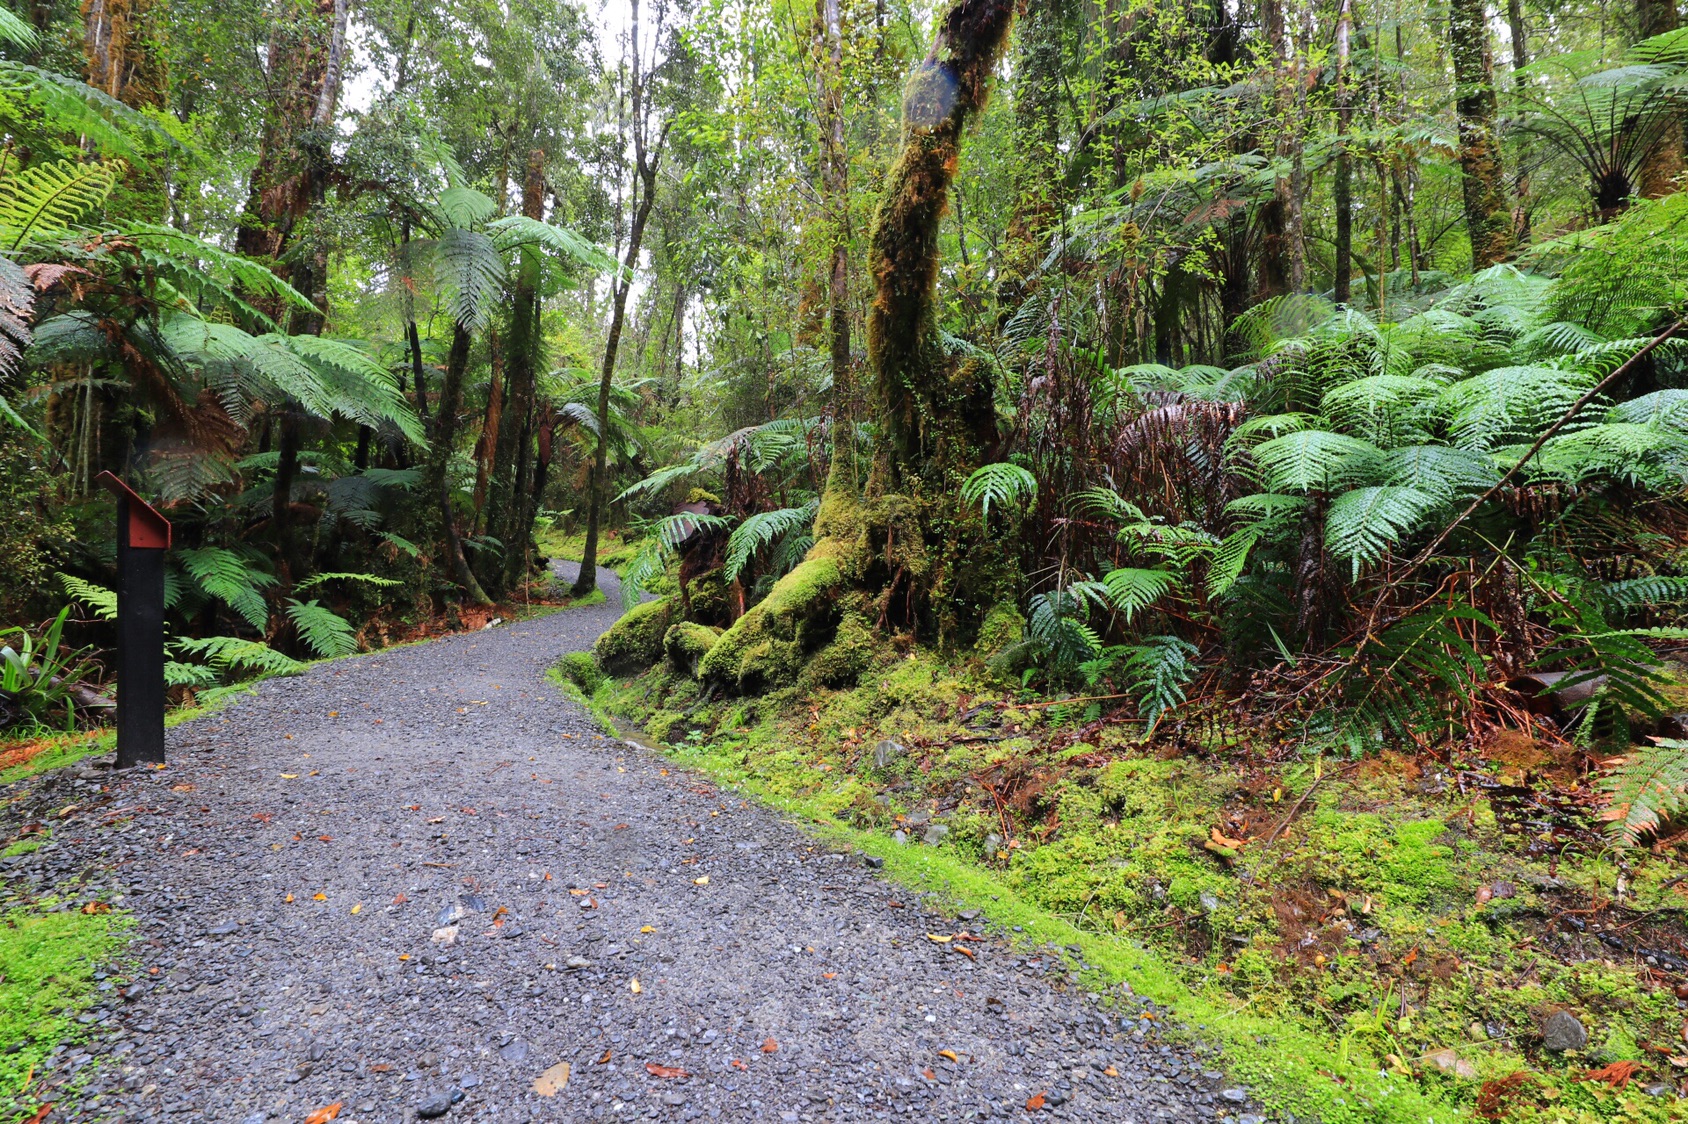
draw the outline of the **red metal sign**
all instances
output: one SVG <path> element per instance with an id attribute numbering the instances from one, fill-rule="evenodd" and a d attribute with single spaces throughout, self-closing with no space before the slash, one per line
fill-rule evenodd
<path id="1" fill-rule="evenodd" d="M 167 549 L 171 541 L 171 524 L 163 516 L 111 472 L 102 470 L 95 481 L 120 499 L 128 501 L 127 547 L 141 549 Z"/>

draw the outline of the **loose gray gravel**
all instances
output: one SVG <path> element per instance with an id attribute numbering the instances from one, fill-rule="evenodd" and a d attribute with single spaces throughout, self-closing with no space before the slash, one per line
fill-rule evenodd
<path id="1" fill-rule="evenodd" d="M 998 937 L 939 945 L 927 933 L 982 932 L 980 919 L 944 915 L 756 803 L 602 732 L 544 678 L 561 654 L 586 648 L 618 613 L 614 574 L 603 572 L 609 603 L 315 667 L 170 732 L 168 769 L 123 775 L 66 769 L 12 787 L 5 827 L 75 802 L 46 847 L 0 866 L 11 893 L 68 888 L 67 909 L 98 898 L 134 912 L 139 984 L 106 979 L 90 1042 L 56 1052 L 38 1089 L 76 1080 L 85 1092 L 50 1120 L 290 1123 L 340 1101 L 340 1122 L 668 1120 L 790 1121 L 1026 1119 L 1028 1098 L 1045 1097 L 1032 1119 L 1125 1122 L 1261 1120 L 1198 1047 L 1164 1045 L 1128 990 L 1107 1008 L 1076 989 L 1071 951 L 1016 949 Z M 536 1078 L 566 1061 L 567 1086 L 550 1098 L 534 1092 Z"/>

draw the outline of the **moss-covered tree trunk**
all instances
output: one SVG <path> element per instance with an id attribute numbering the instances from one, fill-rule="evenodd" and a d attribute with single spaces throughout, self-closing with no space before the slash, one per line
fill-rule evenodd
<path id="1" fill-rule="evenodd" d="M 1684 170 L 1684 135 L 1685 123 L 1679 119 L 1665 127 L 1643 161 L 1638 177 L 1638 193 L 1645 198 L 1661 198 L 1680 189 L 1679 178 Z M 1636 0 L 1638 37 L 1643 40 L 1677 30 L 1681 26 L 1675 0 Z"/>
<path id="2" fill-rule="evenodd" d="M 1464 209 L 1472 249 L 1473 269 L 1480 270 L 1504 260 L 1513 251 L 1513 229 L 1496 120 L 1498 111 L 1494 82 L 1493 57 L 1485 0 L 1450 0 L 1450 45 L 1455 76 L 1458 123 L 1458 157 L 1461 168 Z"/>
<path id="3" fill-rule="evenodd" d="M 962 134 L 969 120 L 984 107 L 995 62 L 1007 40 L 1015 6 L 1012 0 L 959 0 L 946 13 L 927 58 L 910 77 L 904 96 L 902 154 L 889 174 L 873 226 L 869 258 L 876 291 L 868 319 L 868 350 L 875 374 L 878 405 L 893 487 L 901 487 L 908 476 L 973 467 L 997 439 L 992 368 L 981 362 L 953 362 L 941 344 L 934 313 L 941 224 L 960 157 Z"/>

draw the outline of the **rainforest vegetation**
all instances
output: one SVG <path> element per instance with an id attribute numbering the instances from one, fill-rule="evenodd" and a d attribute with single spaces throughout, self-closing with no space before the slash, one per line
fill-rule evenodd
<path id="1" fill-rule="evenodd" d="M 3 767 L 99 738 L 115 683 L 113 506 L 94 477 L 119 474 L 169 517 L 167 679 L 176 705 L 205 704 L 259 676 L 597 594 L 597 564 L 618 569 L 629 613 L 560 675 L 610 719 L 878 847 L 945 854 L 957 883 L 1061 923 L 1098 966 L 1170 1001 L 1255 1077 L 1265 1104 L 1318 1119 L 1678 1120 L 1688 1069 L 1688 190 L 1688 28 L 1677 0 L 649 0 L 361 0 L 47 0 L 0 9 L 0 717 Z"/>

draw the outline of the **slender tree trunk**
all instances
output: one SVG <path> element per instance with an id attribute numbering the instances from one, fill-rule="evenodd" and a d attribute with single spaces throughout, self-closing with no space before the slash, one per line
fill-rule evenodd
<path id="1" fill-rule="evenodd" d="M 1335 269 L 1333 283 L 1334 300 L 1340 304 L 1348 304 L 1351 298 L 1350 283 L 1352 267 L 1352 164 L 1348 144 L 1352 115 L 1351 95 L 1348 76 L 1352 27 L 1352 0 L 1339 0 L 1335 40 L 1336 76 L 1336 151 L 1333 184 L 1333 200 L 1335 211 Z"/>
<path id="2" fill-rule="evenodd" d="M 1272 195 L 1261 207 L 1258 218 L 1259 234 L 1255 300 L 1261 300 L 1280 295 L 1291 289 L 1290 242 L 1288 230 L 1292 190 L 1289 176 L 1279 175 L 1275 181 Z M 1271 92 L 1270 130 L 1273 134 L 1273 153 L 1280 161 L 1292 158 L 1291 145 L 1288 137 L 1291 95 L 1287 63 L 1288 48 L 1284 5 L 1287 0 L 1260 0 L 1260 19 L 1267 46 L 1264 81 Z"/>
<path id="3" fill-rule="evenodd" d="M 1681 189 L 1679 179 L 1684 169 L 1684 122 L 1679 119 L 1667 126 L 1644 160 L 1638 178 L 1638 191 L 1641 196 L 1652 199 L 1661 198 Z M 1677 30 L 1680 22 L 1675 0 L 1637 0 L 1637 20 L 1640 39 L 1645 39 Z"/>
<path id="4" fill-rule="evenodd" d="M 1458 149 L 1466 223 L 1472 249 L 1473 268 L 1478 271 L 1503 260 L 1513 251 L 1513 232 L 1496 121 L 1498 111 L 1494 82 L 1492 46 L 1489 34 L 1485 0 L 1450 0 L 1450 48 L 1455 76 L 1459 145 Z"/>
<path id="5" fill-rule="evenodd" d="M 1062 55 L 1064 0 L 1050 0 L 1028 6 L 1018 33 L 1015 72 L 1015 128 L 1016 168 L 1014 210 L 1008 223 L 1008 257 L 1001 289 L 1008 304 L 1017 304 L 1029 275 L 1035 270 L 1048 242 L 1050 232 L 1059 221 L 1063 186 L 1060 135 L 1062 85 L 1065 78 Z"/>
<path id="6" fill-rule="evenodd" d="M 631 121 L 634 150 L 632 216 L 622 275 L 615 281 L 612 314 L 601 370 L 597 412 L 599 431 L 589 485 L 588 521 L 580 572 L 571 590 L 577 598 L 595 590 L 597 551 L 602 520 L 607 501 L 610 398 L 617 357 L 625 321 L 625 309 L 650 213 L 654 205 L 657 176 L 670 123 L 664 121 L 653 140 L 650 136 L 652 106 L 648 103 L 639 53 L 640 0 L 633 0 L 631 11 Z"/>
<path id="7" fill-rule="evenodd" d="M 840 0 L 818 0 L 825 43 L 825 63 L 821 70 L 820 90 L 823 121 L 822 185 L 831 237 L 828 268 L 830 350 L 835 402 L 845 407 L 835 412 L 841 417 L 847 416 L 851 392 L 848 266 L 850 237 L 848 159 L 845 137 L 842 76 L 842 32 Z"/>
<path id="8" fill-rule="evenodd" d="M 522 519 L 525 495 L 521 479 L 527 458 L 541 342 L 538 291 L 541 264 L 536 254 L 524 254 L 517 276 L 509 340 L 507 393 L 499 426 L 495 433 L 487 524 L 488 530 L 505 544 L 502 565 L 493 567 L 491 554 L 481 572 L 500 593 L 513 585 L 522 575 L 531 528 Z M 522 189 L 522 213 L 535 221 L 544 218 L 544 151 L 535 148 L 528 153 Z"/>
<path id="9" fill-rule="evenodd" d="M 1526 136 L 1518 154 L 1518 164 L 1514 176 L 1514 195 L 1515 199 L 1514 228 L 1517 246 L 1527 246 L 1531 238 L 1531 212 L 1529 167 L 1530 151 L 1529 140 Z M 1508 0 L 1508 19 L 1511 43 L 1514 91 L 1521 104 L 1528 81 L 1522 72 L 1529 64 L 1527 29 L 1522 0 Z"/>
<path id="10" fill-rule="evenodd" d="M 457 435 L 463 388 L 472 339 L 469 329 L 460 323 L 454 325 L 452 341 L 437 407 L 428 463 L 429 484 L 439 505 L 442 535 L 447 553 L 447 562 L 455 579 L 473 602 L 483 605 L 493 604 L 469 568 L 457 527 L 455 509 L 450 489 L 449 466 Z"/>

